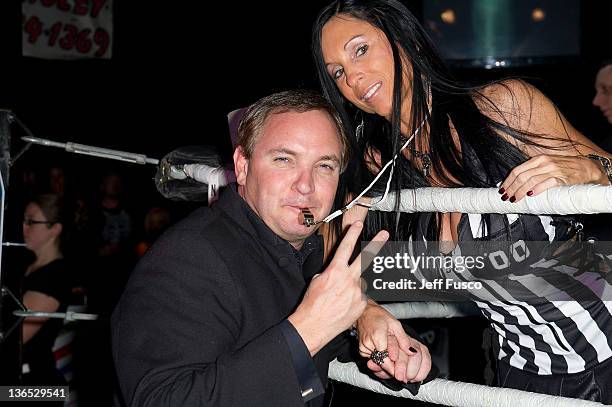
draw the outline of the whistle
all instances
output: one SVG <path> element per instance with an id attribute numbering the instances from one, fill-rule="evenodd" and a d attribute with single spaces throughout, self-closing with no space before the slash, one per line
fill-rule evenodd
<path id="1" fill-rule="evenodd" d="M 302 208 L 301 211 L 302 212 L 298 215 L 298 219 L 299 223 L 307 227 L 310 227 L 315 225 L 314 215 L 312 213 L 308 208 Z"/>

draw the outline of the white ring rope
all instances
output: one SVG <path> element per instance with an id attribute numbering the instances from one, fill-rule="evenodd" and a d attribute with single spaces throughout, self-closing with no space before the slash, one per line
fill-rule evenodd
<path id="1" fill-rule="evenodd" d="M 469 316 L 476 315 L 482 315 L 476 307 L 472 308 L 468 308 L 461 303 L 439 302 L 402 302 L 400 303 L 394 303 L 382 304 L 382 306 L 390 312 L 395 318 L 400 319 L 433 318 L 448 318 Z"/>
<path id="2" fill-rule="evenodd" d="M 502 201 L 497 188 L 447 188 L 433 187 L 402 190 L 400 194 L 400 211 L 412 213 L 419 212 L 456 212 L 476 214 L 480 213 L 558 215 L 579 214 L 612 213 L 612 186 L 590 185 L 581 185 L 563 186 L 547 190 L 535 196 L 526 197 L 517 202 Z M 182 169 L 183 173 L 197 181 L 207 184 L 214 190 L 236 180 L 233 171 L 221 167 L 215 168 L 202 164 L 186 164 Z M 387 211 L 395 211 L 395 192 L 391 192 L 385 200 L 380 197 L 375 198 L 370 210 Z"/>
<path id="3" fill-rule="evenodd" d="M 478 213 L 539 214 L 553 214 L 558 215 L 577 214 L 612 213 L 612 187 L 597 185 L 575 185 L 553 188 L 531 197 L 526 197 L 517 202 L 501 201 L 497 188 L 422 188 L 402 190 L 400 196 L 400 211 L 412 213 L 417 212 L 456 212 L 477 214 Z M 382 211 L 395 211 L 395 193 L 391 193 L 385 201 L 373 205 L 370 209 Z"/>
<path id="4" fill-rule="evenodd" d="M 171 178 L 176 179 L 181 179 L 185 176 L 189 177 L 197 181 L 208 185 L 208 200 L 209 204 L 215 200 L 216 200 L 220 187 L 236 181 L 234 170 L 229 170 L 222 167 L 213 167 L 203 164 L 186 164 L 182 166 L 182 171 L 178 171 L 175 166 L 170 168 L 171 174 Z"/>
<path id="5" fill-rule="evenodd" d="M 371 391 L 383 394 L 427 402 L 451 406 L 478 407 L 573 407 L 602 406 L 603 404 L 595 402 L 548 395 L 504 388 L 498 388 L 475 384 L 450 381 L 443 379 L 436 379 L 421 386 L 417 396 L 413 396 L 408 390 L 394 391 L 387 388 L 383 385 L 360 372 L 354 363 L 341 363 L 334 359 L 329 366 L 329 378 Z"/>
<path id="6" fill-rule="evenodd" d="M 186 175 L 198 181 L 209 184 L 213 184 L 219 187 L 227 185 L 227 184 L 236 180 L 233 170 L 228 170 L 222 167 L 212 167 L 202 164 L 185 164 L 182 169 Z"/>

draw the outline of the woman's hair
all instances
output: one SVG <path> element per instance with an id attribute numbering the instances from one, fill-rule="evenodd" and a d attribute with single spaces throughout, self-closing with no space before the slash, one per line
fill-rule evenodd
<path id="1" fill-rule="evenodd" d="M 61 250 L 64 249 L 67 232 L 68 224 L 70 220 L 68 214 L 63 198 L 56 194 L 40 194 L 33 197 L 30 202 L 38 206 L 47 221 L 52 222 L 52 224 L 46 225 L 50 228 L 55 224 L 62 224 L 62 232 L 58 238 L 58 243 Z"/>
<path id="2" fill-rule="evenodd" d="M 66 220 L 66 215 L 62 197 L 55 194 L 39 194 L 32 198 L 31 202 L 37 205 L 41 210 L 47 221 L 54 223 L 58 223 L 63 224 Z"/>
<path id="3" fill-rule="evenodd" d="M 340 114 L 349 134 L 354 134 L 355 122 L 364 122 L 364 131 L 360 140 L 352 139 L 353 157 L 366 157 L 374 149 L 380 152 L 381 165 L 391 159 L 404 142 L 400 132 L 401 89 L 409 84 L 412 95 L 409 129 L 417 129 L 424 120 L 428 122 L 430 138 L 425 146 L 422 132 L 415 135 L 414 146 L 429 151 L 433 169 L 444 187 L 490 187 L 503 180 L 511 169 L 528 158 L 517 148 L 497 135 L 502 132 L 526 144 L 541 145 L 533 141 L 534 136 L 548 138 L 544 135 L 536 135 L 512 128 L 509 124 L 496 122 L 481 112 L 476 100 L 502 117 L 502 112 L 481 92 L 487 84 L 469 85 L 454 79 L 423 27 L 405 6 L 396 0 L 336 0 L 321 11 L 313 27 L 312 52 L 323 92 Z M 350 17 L 367 22 L 384 33 L 390 45 L 395 63 L 392 111 L 390 122 L 379 116 L 360 112 L 344 98 L 326 68 L 322 52 L 322 29 L 333 16 Z M 376 213 L 376 217 L 369 214 L 365 235 L 370 235 L 381 228 L 388 229 L 396 240 L 403 240 L 413 233 L 418 215 Z M 428 180 L 405 159 L 398 159 L 391 188 L 396 191 L 406 188 L 429 186 Z M 359 192 L 366 178 L 372 178 L 361 159 L 349 173 L 360 174 L 359 181 L 349 184 L 349 191 Z M 433 216 L 426 237 L 437 240 L 439 232 L 438 223 Z M 461 138 L 461 152 L 456 147 L 452 135 L 449 120 Z M 412 71 L 412 84 L 402 83 L 406 63 Z M 479 171 L 467 171 L 463 164 L 469 156 L 470 165 L 479 167 Z M 502 82 L 498 82 L 511 93 L 511 89 Z M 383 176 L 380 185 L 386 183 L 387 177 Z M 395 206 L 399 210 L 399 198 Z M 431 99 L 431 112 L 428 104 Z M 483 216 L 487 223 L 489 217 Z"/>

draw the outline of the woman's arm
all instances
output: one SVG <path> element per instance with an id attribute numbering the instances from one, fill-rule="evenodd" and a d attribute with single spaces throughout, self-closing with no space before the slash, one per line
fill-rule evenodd
<path id="1" fill-rule="evenodd" d="M 38 291 L 26 291 L 23 297 L 23 302 L 27 310 L 47 312 L 55 312 L 59 309 L 60 305 L 59 301 L 53 297 Z M 24 344 L 28 342 L 38 331 L 49 318 L 28 317 L 24 320 L 22 328 L 22 338 Z"/>
<path id="2" fill-rule="evenodd" d="M 480 110 L 492 119 L 524 132 L 543 136 L 530 138 L 537 146 L 518 140 L 506 134 L 499 134 L 509 142 L 515 145 L 531 158 L 524 163 L 514 168 L 501 185 L 501 190 L 513 201 L 517 201 L 528 195 L 535 195 L 550 188 L 563 185 L 586 184 L 611 185 L 602 164 L 585 156 L 591 154 L 612 158 L 612 154 L 605 152 L 573 127 L 550 100 L 536 88 L 522 81 L 511 80 L 502 83 L 489 86 L 483 92 L 485 99 L 478 102 Z"/>

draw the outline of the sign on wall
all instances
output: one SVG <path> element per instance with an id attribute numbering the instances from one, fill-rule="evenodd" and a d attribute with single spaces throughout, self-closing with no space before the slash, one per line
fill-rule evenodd
<path id="1" fill-rule="evenodd" d="M 22 0 L 22 51 L 24 56 L 49 59 L 74 59 L 93 58 L 110 59 L 112 55 L 113 21 L 113 0 Z"/>

